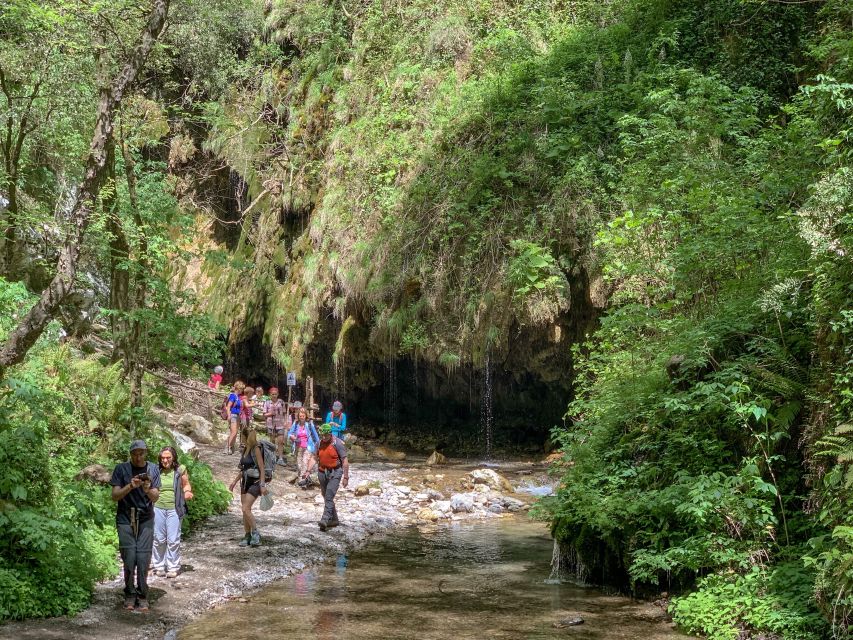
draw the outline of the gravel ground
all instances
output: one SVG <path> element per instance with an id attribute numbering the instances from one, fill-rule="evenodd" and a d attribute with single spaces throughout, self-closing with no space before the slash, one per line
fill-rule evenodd
<path id="1" fill-rule="evenodd" d="M 453 490 L 466 489 L 463 479 L 468 469 L 448 467 L 438 471 L 387 463 L 352 463 L 349 489 L 340 490 L 336 501 L 342 526 L 322 533 L 317 526 L 322 510 L 322 500 L 317 489 L 302 490 L 287 482 L 292 470 L 279 467 L 270 486 L 276 503 L 267 513 L 255 510 L 262 543 L 259 548 L 238 547 L 243 534 L 238 498 L 233 501 L 227 513 L 211 518 L 197 531 L 182 542 L 182 573 L 175 579 L 151 576 L 149 581 L 151 609 L 147 614 L 122 610 L 122 579 L 115 579 L 96 586 L 92 605 L 77 616 L 11 623 L 0 626 L 0 638 L 51 640 L 123 640 L 172 638 L 178 628 L 204 611 L 275 580 L 301 571 L 328 558 L 361 546 L 372 537 L 386 533 L 395 526 L 417 521 L 420 513 L 437 498 L 425 499 L 415 491 L 443 491 L 448 498 Z M 225 455 L 219 447 L 199 445 L 200 457 L 210 464 L 218 478 L 229 484 L 236 473 L 237 457 Z M 478 486 L 476 509 L 469 513 L 445 513 L 441 519 L 501 517 L 488 509 L 488 493 Z M 375 495 L 355 496 L 355 488 L 365 484 L 372 488 Z M 495 490 L 492 495 L 497 502 L 501 494 Z"/>

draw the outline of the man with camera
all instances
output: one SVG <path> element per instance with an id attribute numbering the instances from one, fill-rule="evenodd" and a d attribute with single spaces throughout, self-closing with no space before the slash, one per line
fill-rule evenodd
<path id="1" fill-rule="evenodd" d="M 124 567 L 125 589 L 124 609 L 144 611 L 149 610 L 147 576 L 153 545 L 154 517 L 154 503 L 158 500 L 161 483 L 159 467 L 147 460 L 148 448 L 143 440 L 135 440 L 130 447 L 130 461 L 116 465 L 111 479 L 112 499 L 118 503 L 116 519 L 120 551 Z M 134 587 L 134 571 L 136 575 L 136 584 Z"/>

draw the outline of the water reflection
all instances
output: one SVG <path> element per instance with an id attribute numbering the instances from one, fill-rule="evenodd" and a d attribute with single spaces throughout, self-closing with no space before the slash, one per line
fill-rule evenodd
<path id="1" fill-rule="evenodd" d="M 649 611 L 627 600 L 568 584 L 546 584 L 553 545 L 542 525 L 497 521 L 438 529 L 424 534 L 415 528 L 347 556 L 339 555 L 334 562 L 274 584 L 251 597 L 248 603 L 233 603 L 211 612 L 181 632 L 180 640 L 197 640 L 223 636 L 230 640 L 255 639 L 262 629 L 276 628 L 278 638 L 306 640 L 355 640 L 383 638 L 443 640 L 462 638 L 533 639 L 577 638 L 606 640 L 628 638 L 659 640 L 677 638 L 667 624 L 649 619 Z M 554 628 L 554 624 L 573 614 L 585 618 L 584 625 L 567 629 Z"/>

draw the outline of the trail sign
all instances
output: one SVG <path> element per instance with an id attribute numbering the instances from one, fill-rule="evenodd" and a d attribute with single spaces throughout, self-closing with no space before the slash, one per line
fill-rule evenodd
<path id="1" fill-rule="evenodd" d="M 296 376 L 295 372 L 288 372 L 287 375 L 287 386 L 292 387 L 292 386 L 296 386 Z"/>

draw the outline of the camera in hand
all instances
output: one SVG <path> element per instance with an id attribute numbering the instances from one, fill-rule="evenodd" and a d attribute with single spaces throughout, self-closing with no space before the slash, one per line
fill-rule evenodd
<path id="1" fill-rule="evenodd" d="M 143 473 L 136 476 L 134 476 L 138 479 L 144 482 L 151 480 L 148 473 Z"/>

